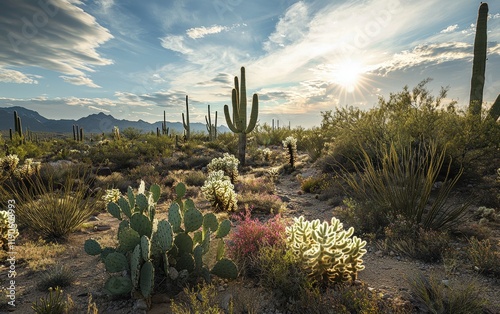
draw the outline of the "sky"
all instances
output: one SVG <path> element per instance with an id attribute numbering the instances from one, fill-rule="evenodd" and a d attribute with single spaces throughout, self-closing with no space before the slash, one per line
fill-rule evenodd
<path id="1" fill-rule="evenodd" d="M 119 119 L 154 121 L 162 120 L 165 109 L 168 121 L 180 121 L 185 108 L 185 95 L 189 96 L 190 122 L 204 122 L 208 104 L 218 115 L 218 124 L 227 124 L 223 117 L 223 105 L 228 104 L 231 110 L 231 93 L 234 77 L 240 75 L 240 67 L 245 66 L 247 95 L 250 104 L 253 92 L 259 95 L 259 123 L 270 123 L 273 118 L 283 125 L 309 127 L 321 125 L 321 111 L 333 110 L 337 107 L 352 106 L 368 109 L 376 105 L 379 98 L 398 92 L 406 85 L 412 88 L 425 78 L 431 78 L 428 88 L 437 96 L 441 87 L 449 87 L 448 98 L 465 107 L 469 98 L 475 28 L 480 1 L 462 0 L 306 0 L 302 1 L 286 0 L 147 0 L 0 0 L 0 107 L 20 106 L 35 110 L 47 118 L 58 119 L 75 119 L 102 111 Z M 491 104 L 500 92 L 500 1 L 489 2 L 488 37 L 488 56 L 483 100 Z"/>

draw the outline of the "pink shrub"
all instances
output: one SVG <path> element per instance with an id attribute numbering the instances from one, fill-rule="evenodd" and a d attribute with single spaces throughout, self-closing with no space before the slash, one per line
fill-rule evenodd
<path id="1" fill-rule="evenodd" d="M 233 217 L 239 222 L 234 231 L 230 234 L 228 244 L 228 254 L 234 259 L 239 262 L 240 266 L 247 268 L 251 268 L 259 253 L 261 248 L 265 246 L 285 247 L 285 221 L 278 215 L 262 223 L 259 219 L 251 217 L 251 210 L 247 207 L 244 212 Z"/>

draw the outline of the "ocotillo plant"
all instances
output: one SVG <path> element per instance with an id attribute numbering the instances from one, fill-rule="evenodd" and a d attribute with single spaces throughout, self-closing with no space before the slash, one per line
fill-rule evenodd
<path id="1" fill-rule="evenodd" d="M 188 101 L 188 97 L 186 94 L 186 120 L 184 114 L 185 113 L 182 113 L 182 117 L 183 125 L 185 132 L 185 136 L 186 140 L 189 140 L 190 136 L 190 129 L 189 114 Z"/>
<path id="2" fill-rule="evenodd" d="M 487 29 L 488 7 L 488 3 L 481 3 L 478 12 L 478 16 L 476 26 L 476 31 L 474 43 L 474 53 L 472 74 L 470 95 L 469 112 L 474 115 L 480 116 L 482 107 L 485 78 L 487 51 Z M 489 112 L 489 116 L 496 120 L 500 117 L 500 94 L 495 101 Z"/>
<path id="3" fill-rule="evenodd" d="M 250 120 L 247 126 L 247 110 L 246 87 L 245 68 L 241 66 L 241 87 L 236 76 L 234 80 L 235 86 L 232 91 L 232 105 L 233 113 L 231 122 L 231 117 L 229 113 L 229 108 L 226 104 L 224 107 L 224 112 L 226 121 L 230 130 L 239 135 L 238 154 L 238 158 L 242 166 L 245 165 L 245 154 L 246 150 L 247 134 L 253 130 L 257 122 L 258 110 L 258 98 L 257 93 L 253 95 Z"/>
<path id="4" fill-rule="evenodd" d="M 205 116 L 206 124 L 207 131 L 209 135 L 209 141 L 215 140 L 217 137 L 217 111 L 215 111 L 215 117 L 214 124 L 211 123 L 211 116 L 210 109 L 210 105 L 208 105 L 208 116 L 209 117 Z"/>

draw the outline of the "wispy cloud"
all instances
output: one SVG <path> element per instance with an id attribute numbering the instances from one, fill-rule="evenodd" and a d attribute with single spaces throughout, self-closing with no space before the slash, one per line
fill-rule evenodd
<path id="1" fill-rule="evenodd" d="M 448 43 L 422 44 L 410 50 L 403 51 L 394 55 L 391 59 L 383 63 L 373 72 L 382 75 L 386 75 L 393 71 L 408 69 L 408 68 L 432 64 L 438 64 L 450 61 L 468 59 L 472 57 L 472 45 L 460 42 L 452 42 Z"/>
<path id="2" fill-rule="evenodd" d="M 218 25 L 214 25 L 210 27 L 206 27 L 202 26 L 202 27 L 191 28 L 186 31 L 186 33 L 190 38 L 195 39 L 203 38 L 204 37 L 211 34 L 216 34 L 229 29 L 229 27 L 225 26 Z"/>
<path id="3" fill-rule="evenodd" d="M 442 33 L 449 33 L 454 31 L 458 29 L 458 24 L 453 24 L 455 25 L 451 25 L 439 32 Z"/>
<path id="4" fill-rule="evenodd" d="M 64 81 L 70 83 L 74 85 L 81 85 L 90 87 L 95 88 L 100 88 L 102 87 L 98 85 L 93 82 L 90 78 L 83 76 L 60 76 Z"/>
<path id="5" fill-rule="evenodd" d="M 85 76 L 85 72 L 94 72 L 94 67 L 111 64 L 112 60 L 102 57 L 96 49 L 113 37 L 107 30 L 96 22 L 95 18 L 77 6 L 83 4 L 79 1 L 69 1 L 65 0 L 45 1 L 17 0 L 15 1 L 0 1 L 0 40 L 0 67 L 13 67 L 32 66 L 59 72 L 66 75 L 79 76 Z"/>
<path id="6" fill-rule="evenodd" d="M 161 41 L 161 45 L 166 49 L 170 50 L 184 54 L 189 54 L 194 51 L 192 49 L 187 47 L 185 43 L 185 39 L 183 36 L 179 35 L 168 35 L 160 39 Z"/>
<path id="7" fill-rule="evenodd" d="M 23 73 L 15 70 L 5 69 L 0 68 L 0 82 L 8 83 L 29 84 L 38 84 L 38 79 L 42 78 L 42 77 L 38 75 L 26 74 Z"/>

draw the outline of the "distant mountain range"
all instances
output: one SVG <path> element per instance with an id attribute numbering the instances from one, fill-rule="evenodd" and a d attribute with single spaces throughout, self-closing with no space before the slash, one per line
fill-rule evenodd
<path id="1" fill-rule="evenodd" d="M 142 131 L 143 133 L 156 132 L 157 127 L 161 129 L 162 121 L 151 123 L 141 120 L 137 121 L 121 120 L 115 119 L 113 116 L 102 113 L 94 114 L 75 120 L 67 120 L 63 119 L 59 120 L 45 118 L 35 111 L 21 107 L 16 106 L 12 107 L 0 108 L 0 131 L 7 131 L 14 128 L 14 112 L 16 110 L 21 119 L 23 131 L 28 128 L 32 131 L 36 131 L 56 133 L 72 133 L 73 125 L 77 125 L 83 128 L 86 134 L 93 133 L 107 133 L 112 132 L 113 127 L 116 126 L 121 130 L 128 128 L 134 128 Z M 167 121 L 167 127 L 179 133 L 183 133 L 183 126 L 181 122 L 171 122 Z M 207 132 L 205 123 L 191 123 L 191 132 Z M 218 132 L 223 133 L 229 131 L 228 127 L 217 125 Z"/>

